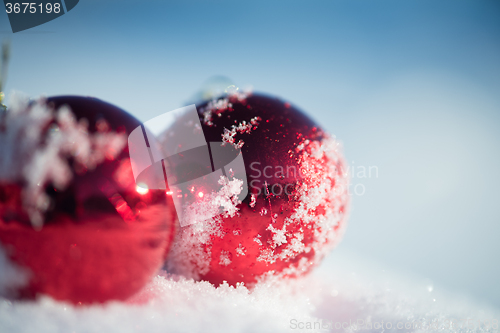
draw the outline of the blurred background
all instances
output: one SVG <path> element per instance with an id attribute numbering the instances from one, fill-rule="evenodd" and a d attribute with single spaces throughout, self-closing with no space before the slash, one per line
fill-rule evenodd
<path id="1" fill-rule="evenodd" d="M 12 52 L 5 92 L 21 91 L 31 96 L 72 94 L 96 96 L 125 109 L 144 121 L 180 106 L 192 97 L 210 77 L 221 75 L 230 78 L 236 85 L 279 96 L 298 106 L 341 140 L 353 174 L 353 202 L 350 223 L 345 238 L 333 255 L 349 254 L 378 265 L 430 280 L 435 284 L 500 307 L 500 1 L 427 0 L 365 1 L 213 1 L 174 1 L 82 0 L 72 11 L 55 20 L 29 30 L 12 34 L 5 11 L 0 10 L 0 39 L 10 39 Z"/>

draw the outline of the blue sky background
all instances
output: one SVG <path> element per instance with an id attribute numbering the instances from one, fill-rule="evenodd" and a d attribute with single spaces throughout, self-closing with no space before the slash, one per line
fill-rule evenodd
<path id="1" fill-rule="evenodd" d="M 240 87 L 251 85 L 256 90 L 278 95 L 299 106 L 342 141 L 349 163 L 358 166 L 378 166 L 378 177 L 352 180 L 366 188 L 363 196 L 354 196 L 350 224 L 344 241 L 334 253 L 352 253 L 373 262 L 431 280 L 436 284 L 500 306 L 500 77 L 500 1 L 427 0 L 367 1 L 230 1 L 110 1 L 82 0 L 73 10 L 56 20 L 23 32 L 12 34 L 5 11 L 0 11 L 0 39 L 9 38 L 12 43 L 12 57 L 5 91 L 20 90 L 32 96 L 74 94 L 95 96 L 122 107 L 144 121 L 180 106 L 196 92 L 208 78 L 218 74 L 229 77 Z"/>

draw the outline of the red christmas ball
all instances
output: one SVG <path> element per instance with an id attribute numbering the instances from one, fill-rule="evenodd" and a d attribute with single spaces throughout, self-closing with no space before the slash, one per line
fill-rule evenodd
<path id="1" fill-rule="evenodd" d="M 121 109 L 97 99 L 87 97 L 61 96 L 34 103 L 18 99 L 0 118 L 0 152 L 6 163 L 0 163 L 0 246 L 13 263 L 24 268 L 28 273 L 28 284 L 10 291 L 26 299 L 42 293 L 57 299 L 80 303 L 104 302 L 110 300 L 124 300 L 140 290 L 161 266 L 174 234 L 175 211 L 164 190 L 149 190 L 136 187 L 131 167 L 127 143 L 127 135 L 139 125 L 139 121 Z"/>
<path id="2" fill-rule="evenodd" d="M 349 202 L 347 168 L 338 143 L 334 138 L 323 131 L 320 126 L 291 104 L 280 99 L 258 94 L 247 94 L 235 93 L 197 106 L 206 142 L 218 141 L 241 149 L 246 171 L 248 194 L 237 207 L 235 214 L 222 214 L 204 221 L 179 228 L 167 262 L 167 270 L 197 279 L 207 280 L 217 285 L 225 281 L 232 285 L 243 283 L 250 286 L 261 280 L 272 276 L 280 278 L 301 276 L 311 270 L 341 239 L 346 225 Z"/>

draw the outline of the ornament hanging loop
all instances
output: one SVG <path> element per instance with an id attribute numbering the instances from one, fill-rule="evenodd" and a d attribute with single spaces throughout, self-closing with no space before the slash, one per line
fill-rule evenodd
<path id="1" fill-rule="evenodd" d="M 2 45 L 2 50 L 0 62 L 0 111 L 4 111 L 8 108 L 3 104 L 4 97 L 5 99 L 5 95 L 3 92 L 3 87 L 6 81 L 7 73 L 8 62 L 10 57 L 10 43 L 8 40 L 4 40 L 3 44 Z"/>

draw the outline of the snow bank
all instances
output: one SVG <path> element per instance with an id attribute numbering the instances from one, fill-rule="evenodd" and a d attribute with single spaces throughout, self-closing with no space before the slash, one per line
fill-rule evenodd
<path id="1" fill-rule="evenodd" d="M 114 302 L 103 305 L 80 307 L 58 302 L 46 297 L 34 302 L 13 302 L 0 298 L 0 332 L 149 332 L 347 332 L 351 331 L 372 332 L 429 332 L 439 330 L 445 332 L 497 332 L 500 310 L 476 304 L 464 298 L 442 292 L 428 281 L 410 280 L 376 267 L 368 268 L 365 262 L 355 258 L 334 254 L 316 271 L 309 277 L 288 282 L 274 281 L 259 285 L 250 291 L 244 286 L 232 287 L 224 285 L 217 288 L 206 282 L 199 282 L 164 273 L 157 276 L 146 288 L 127 303 Z M 0 276 L 6 277 L 2 268 Z"/>

